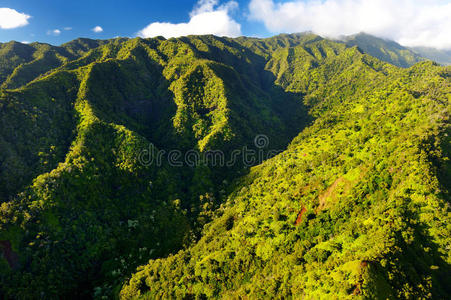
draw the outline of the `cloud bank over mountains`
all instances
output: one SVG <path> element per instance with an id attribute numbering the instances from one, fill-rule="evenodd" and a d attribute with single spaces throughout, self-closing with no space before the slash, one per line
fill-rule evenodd
<path id="1" fill-rule="evenodd" d="M 442 50 L 451 50 L 451 0 L 198 0 L 191 11 L 186 22 L 173 23 L 162 21 L 155 21 L 133 34 L 145 38 L 159 36 L 169 38 L 196 34 L 197 35 L 210 34 L 233 37 L 242 35 L 242 28 L 246 28 L 244 34 L 254 36 L 256 31 L 268 36 L 280 33 L 295 33 L 309 31 L 325 37 L 337 38 L 362 32 L 396 41 L 404 46 L 413 47 L 430 47 Z M 0 30 L 10 30 L 28 25 L 31 16 L 13 8 L 0 7 Z M 58 36 L 63 33 L 63 29 L 47 30 L 47 36 Z M 91 27 L 91 32 L 98 34 L 104 31 L 101 26 Z M 65 32 L 73 27 L 64 27 Z M 115 36 L 114 28 L 109 30 Z M 132 32 L 139 28 L 131 28 Z"/>
<path id="2" fill-rule="evenodd" d="M 338 37 L 342 35 L 349 35 L 362 32 L 394 40 L 405 46 L 427 46 L 442 49 L 451 49 L 451 1 L 443 0 L 325 0 L 321 1 L 315 0 L 298 0 L 279 2 L 272 0 L 251 0 L 249 4 L 249 19 L 263 23 L 268 31 L 275 33 L 285 32 L 287 33 L 309 31 L 328 37 Z"/>
<path id="3" fill-rule="evenodd" d="M 230 1 L 220 6 L 218 0 L 200 0 L 190 14 L 190 20 L 186 23 L 179 23 L 157 22 L 152 23 L 137 33 L 139 36 L 147 38 L 148 37 L 163 36 L 166 38 L 177 37 L 195 34 L 197 35 L 208 34 L 213 34 L 219 36 L 226 36 L 235 37 L 241 35 L 241 25 L 234 20 L 229 13 L 238 8 L 238 3 L 234 1 Z"/>
<path id="4" fill-rule="evenodd" d="M 248 21 L 263 24 L 267 31 L 273 34 L 311 31 L 322 36 L 335 38 L 345 35 L 350 35 L 362 32 L 394 40 L 405 46 L 426 46 L 441 49 L 451 49 L 451 1 L 447 0 L 290 0 L 286 1 L 264 0 L 250 0 L 248 7 L 247 16 Z M 193 34 L 211 34 L 234 37 L 241 35 L 241 25 L 231 17 L 231 12 L 238 8 L 238 2 L 232 1 L 220 5 L 219 0 L 200 0 L 190 14 L 190 20 L 186 23 L 153 22 L 139 32 L 137 36 L 148 37 L 163 36 L 167 38 L 183 36 Z"/>

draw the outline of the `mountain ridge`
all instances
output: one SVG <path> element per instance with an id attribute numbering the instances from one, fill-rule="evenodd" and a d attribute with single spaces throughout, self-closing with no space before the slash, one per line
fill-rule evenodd
<path id="1" fill-rule="evenodd" d="M 57 50 L 39 45 L 12 61 L 21 71 L 0 71 L 6 78 L 0 90 L 0 241 L 7 241 L 18 260 L 16 265 L 0 258 L 0 296 L 5 298 L 158 297 L 261 297 L 292 296 L 325 297 L 335 294 L 346 297 L 442 297 L 450 294 L 445 284 L 450 264 L 448 249 L 451 239 L 447 229 L 449 202 L 449 158 L 450 69 L 425 60 L 409 68 L 400 68 L 370 56 L 358 46 L 349 46 L 306 33 L 265 39 L 192 36 L 174 39 L 115 39 L 103 42 L 83 39 L 66 44 L 67 55 L 48 65 L 45 55 L 33 57 L 36 51 L 55 54 Z M 159 165 L 143 163 L 141 156 L 151 148 L 164 155 L 172 150 L 203 155 L 215 150 L 229 158 L 236 150 L 247 149 L 264 157 L 276 150 L 286 149 L 275 157 L 246 164 L 240 157 L 229 167 L 207 164 L 177 166 L 165 159 Z M 264 136 L 264 148 L 253 139 Z M 13 57 L 14 51 L 3 51 Z M 415 267 L 417 258 L 423 263 Z"/>

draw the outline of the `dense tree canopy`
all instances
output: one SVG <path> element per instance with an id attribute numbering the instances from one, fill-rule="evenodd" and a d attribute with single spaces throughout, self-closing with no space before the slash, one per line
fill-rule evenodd
<path id="1" fill-rule="evenodd" d="M 106 41 L 80 39 L 58 47 L 40 44 L 0 43 L 0 254 L 0 298 L 140 298 L 240 298 L 300 297 L 315 298 L 450 298 L 451 260 L 450 195 L 451 182 L 450 133 L 451 69 L 426 60 L 415 64 L 421 58 L 388 48 L 381 57 L 369 46 L 327 40 L 311 34 L 283 35 L 267 39 L 194 36 L 172 39 L 117 39 Z M 272 150 L 285 150 L 261 164 L 261 159 L 246 163 L 240 158 L 230 165 L 196 164 L 179 166 L 164 159 L 159 165 L 143 163 L 142 156 L 151 146 L 161 153 L 196 151 L 201 157 L 220 150 L 227 159 L 243 147 L 264 152 L 262 157 L 271 157 Z M 265 135 L 270 143 L 261 148 L 253 138 Z"/>

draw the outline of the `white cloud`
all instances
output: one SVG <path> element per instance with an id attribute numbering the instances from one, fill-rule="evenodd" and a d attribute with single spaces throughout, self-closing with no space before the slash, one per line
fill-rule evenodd
<path id="1" fill-rule="evenodd" d="M 57 29 L 53 29 L 55 30 L 51 30 L 47 31 L 47 35 L 59 36 L 61 34 L 61 30 Z"/>
<path id="2" fill-rule="evenodd" d="M 251 0 L 249 7 L 249 19 L 263 22 L 267 29 L 272 32 L 293 32 L 312 31 L 321 35 L 335 37 L 363 32 L 392 39 L 406 46 L 427 46 L 439 48 L 451 48 L 451 0 L 303 0 L 294 0 L 282 3 L 276 3 L 272 0 Z"/>
<path id="3" fill-rule="evenodd" d="M 103 32 L 103 28 L 100 26 L 96 26 L 91 30 L 96 33 L 100 33 Z"/>
<path id="4" fill-rule="evenodd" d="M 72 27 L 64 27 L 63 29 L 67 31 L 69 31 L 73 29 Z"/>
<path id="5" fill-rule="evenodd" d="M 19 12 L 13 9 L 9 8 L 0 8 L 0 29 L 11 29 L 28 25 L 28 19 L 32 17 L 28 15 L 23 13 L 19 13 Z"/>
<path id="6" fill-rule="evenodd" d="M 148 37 L 163 36 L 166 38 L 177 37 L 189 35 L 195 35 L 212 34 L 220 36 L 226 36 L 235 37 L 241 35 L 241 25 L 234 20 L 230 15 L 233 10 L 238 8 L 238 3 L 234 1 L 230 1 L 223 5 L 217 5 L 219 4 L 218 0 L 199 0 L 198 2 L 190 14 L 190 20 L 186 23 L 179 23 L 155 22 L 150 24 L 142 30 L 138 32 L 138 36 L 148 38 Z"/>

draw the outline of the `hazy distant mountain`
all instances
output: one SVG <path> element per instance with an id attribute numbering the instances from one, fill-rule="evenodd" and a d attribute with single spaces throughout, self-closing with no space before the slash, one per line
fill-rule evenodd
<path id="1" fill-rule="evenodd" d="M 359 34 L 343 37 L 341 40 L 345 42 L 349 46 L 357 46 L 366 53 L 382 60 L 401 67 L 408 67 L 420 61 L 428 59 L 443 65 L 451 65 L 451 50 L 441 50 L 429 47 L 405 47 L 392 40 L 385 39 L 364 33 L 359 33 Z"/>
<path id="2" fill-rule="evenodd" d="M 363 52 L 382 60 L 401 67 L 408 67 L 425 59 L 411 50 L 391 40 L 384 39 L 363 33 L 344 37 L 343 40 L 348 46 L 358 46 Z"/>
<path id="3" fill-rule="evenodd" d="M 413 47 L 415 48 L 410 48 L 419 55 L 423 57 L 434 61 L 443 65 L 451 65 L 451 50 L 439 50 L 434 48 L 424 47 Z"/>

